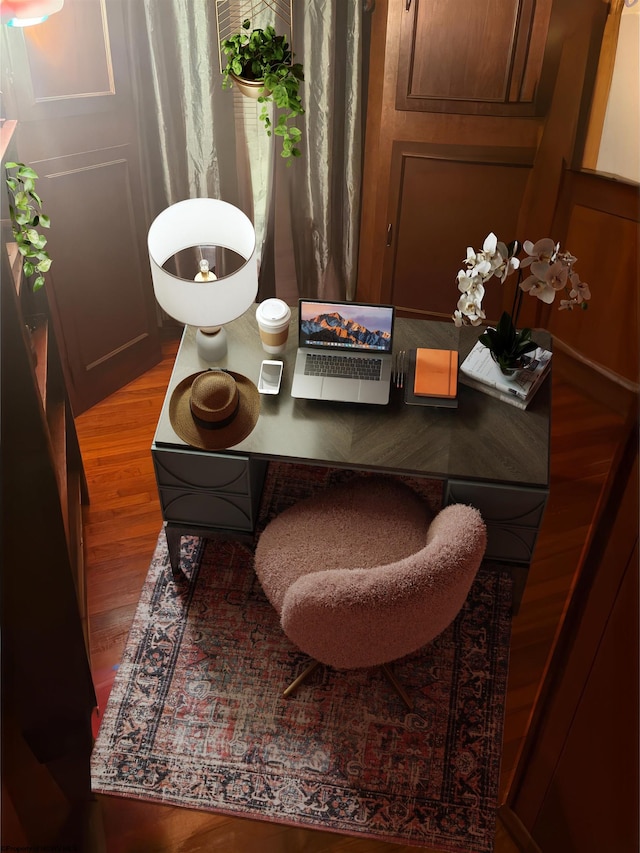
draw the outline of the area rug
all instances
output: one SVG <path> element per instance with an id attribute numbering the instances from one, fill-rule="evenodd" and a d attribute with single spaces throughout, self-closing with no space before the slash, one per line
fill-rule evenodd
<path id="1" fill-rule="evenodd" d="M 92 756 L 92 789 L 98 792 L 418 846 L 468 853 L 493 851 L 510 635 L 511 577 L 506 569 L 482 566 L 459 618 L 430 645 L 394 664 L 394 670 L 416 703 L 409 713 L 380 670 L 340 673 L 321 666 L 288 701 L 281 692 L 309 662 L 284 636 L 254 574 L 251 549 L 236 542 L 182 538 L 182 579 L 174 580 L 168 561 L 165 535 L 161 532 Z M 266 480 L 258 530 L 287 505 L 349 474 L 328 469 L 272 464 Z M 437 510 L 441 487 L 432 481 L 409 481 Z"/>

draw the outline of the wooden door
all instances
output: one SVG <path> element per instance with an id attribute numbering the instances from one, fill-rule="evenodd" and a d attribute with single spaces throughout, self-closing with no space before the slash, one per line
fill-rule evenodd
<path id="1" fill-rule="evenodd" d="M 5 61 L 3 88 L 7 112 L 18 121 L 16 147 L 19 158 L 33 166 L 41 177 L 37 188 L 43 199 L 43 209 L 51 218 L 48 251 L 54 261 L 45 283 L 75 416 L 158 362 L 160 356 L 159 333 L 147 255 L 145 218 L 141 200 L 136 120 L 130 89 L 130 71 L 121 0 L 66 0 L 63 9 L 38 26 L 17 30 L 4 27 Z"/>
<path id="2" fill-rule="evenodd" d="M 406 313 L 443 319 L 451 316 L 457 300 L 455 278 L 469 247 L 479 248 L 490 230 L 505 242 L 550 236 L 555 199 L 564 160 L 570 160 L 592 56 L 607 15 L 603 0 L 543 0 L 478 0 L 462 6 L 438 0 L 378 0 L 373 11 L 358 284 L 358 299 L 391 302 Z M 484 304 L 489 318 L 495 317 L 502 303 L 509 304 L 512 294 L 497 286 Z"/>

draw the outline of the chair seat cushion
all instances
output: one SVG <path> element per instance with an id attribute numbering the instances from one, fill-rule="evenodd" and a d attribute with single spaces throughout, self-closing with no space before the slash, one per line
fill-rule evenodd
<path id="1" fill-rule="evenodd" d="M 377 476 L 367 476 L 327 490 L 301 501 L 284 511 L 270 522 L 260 536 L 255 555 L 255 569 L 266 595 L 279 615 L 287 589 L 303 576 L 332 569 L 365 569 L 395 562 L 422 549 L 425 545 L 431 514 L 423 500 L 411 489 L 399 481 Z"/>
<path id="2" fill-rule="evenodd" d="M 266 594 L 280 616 L 281 628 L 293 643 L 316 660 L 339 669 L 367 667 L 386 663 L 411 653 L 432 640 L 451 623 L 463 605 L 485 552 L 487 531 L 478 510 L 461 504 L 448 506 L 431 519 L 427 507 L 413 491 L 398 481 L 382 478 L 364 477 L 295 504 L 269 523 L 259 539 L 255 556 L 255 570 Z"/>

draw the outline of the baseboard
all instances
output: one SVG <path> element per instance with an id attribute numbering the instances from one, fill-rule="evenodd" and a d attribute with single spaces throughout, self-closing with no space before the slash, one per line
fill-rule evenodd
<path id="1" fill-rule="evenodd" d="M 586 358 L 559 339 L 554 337 L 553 345 L 554 357 L 553 356 L 554 369 L 565 379 L 578 387 L 589 396 L 621 415 L 625 416 L 629 413 L 631 406 L 637 406 L 640 386 L 636 383 Z"/>
<path id="2" fill-rule="evenodd" d="M 498 810 L 498 830 L 496 834 L 496 853 L 500 853 L 514 848 L 520 853 L 543 853 L 531 836 L 517 815 L 506 805 L 501 805 Z M 503 836 L 503 843 L 499 843 L 500 834 Z M 510 844 L 506 844 L 505 833 Z"/>

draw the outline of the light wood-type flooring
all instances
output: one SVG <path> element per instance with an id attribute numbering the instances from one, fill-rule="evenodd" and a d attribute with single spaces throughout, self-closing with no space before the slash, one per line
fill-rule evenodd
<path id="1" fill-rule="evenodd" d="M 76 419 L 90 496 L 86 514 L 85 545 L 92 668 L 99 701 L 103 707 L 123 649 L 162 522 L 151 459 L 150 448 L 178 343 L 171 339 L 163 344 L 163 361 L 147 373 Z M 520 611 L 514 619 L 506 711 L 503 762 L 500 787 L 502 802 L 509 785 L 545 665 L 603 483 L 623 427 L 623 419 L 566 381 L 558 368 L 553 375 L 551 494 Z M 324 851 L 347 851 L 351 853 L 414 853 L 425 848 L 408 847 L 258 821 L 223 816 L 121 798 L 99 796 L 98 801 L 105 850 L 109 853 L 186 853 L 218 850 L 227 853 L 313 853 Z M 496 839 L 496 853 L 510 853 L 516 849 L 499 823 Z"/>

